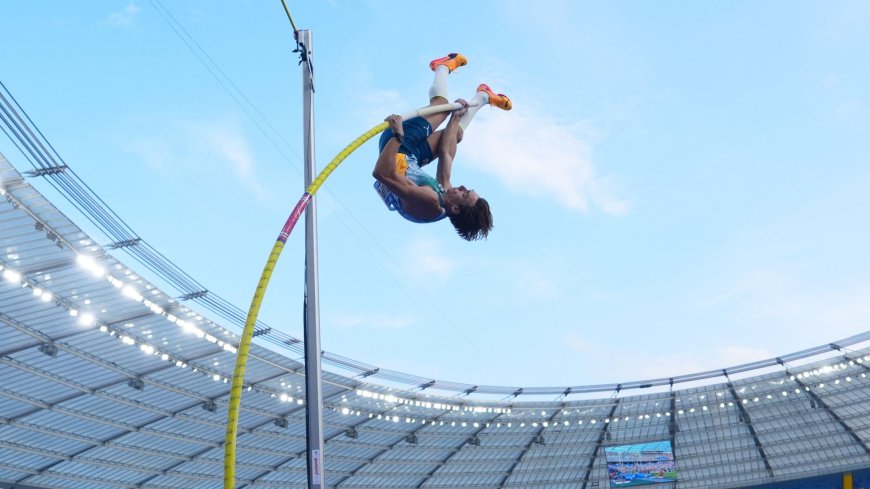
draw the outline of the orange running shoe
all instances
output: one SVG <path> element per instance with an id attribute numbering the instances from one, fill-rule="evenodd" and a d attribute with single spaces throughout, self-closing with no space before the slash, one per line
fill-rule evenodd
<path id="1" fill-rule="evenodd" d="M 467 64 L 467 58 L 461 54 L 457 53 L 451 53 L 443 57 L 436 59 L 430 62 L 430 68 L 433 72 L 438 66 L 443 65 L 447 67 L 450 73 L 457 68 Z"/>
<path id="2" fill-rule="evenodd" d="M 512 109 L 512 103 L 510 99 L 506 95 L 502 94 L 496 94 L 490 89 L 488 85 L 484 84 L 480 84 L 477 89 L 477 92 L 483 92 L 487 93 L 489 97 L 489 101 L 490 105 L 500 108 L 504 110 L 508 111 Z"/>

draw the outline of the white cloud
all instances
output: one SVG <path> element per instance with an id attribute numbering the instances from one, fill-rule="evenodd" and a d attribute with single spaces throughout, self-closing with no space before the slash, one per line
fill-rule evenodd
<path id="1" fill-rule="evenodd" d="M 825 15 L 815 20 L 819 27 L 820 40 L 835 47 L 858 45 L 866 39 L 866 26 L 870 16 L 870 6 L 865 2 L 854 2 L 841 5 L 832 3 L 824 10 Z"/>
<path id="2" fill-rule="evenodd" d="M 765 324 L 766 331 L 758 334 L 776 336 L 786 332 L 799 332 L 808 346 L 852 335 L 870 322 L 870 283 L 833 288 L 827 287 L 819 289 L 799 284 L 812 282 L 801 276 L 771 269 L 755 269 L 742 274 L 730 284 L 726 286 L 708 302 L 701 304 L 702 308 L 710 310 L 725 309 L 735 310 L 754 322 Z"/>
<path id="3" fill-rule="evenodd" d="M 829 73 L 822 78 L 822 86 L 826 88 L 837 88 L 841 85 L 842 81 L 841 77 L 839 73 Z"/>
<path id="4" fill-rule="evenodd" d="M 255 179 L 253 157 L 247 141 L 243 135 L 241 129 L 234 124 L 223 121 L 211 121 L 188 126 L 195 143 L 204 151 L 210 151 L 222 160 L 228 163 L 238 178 L 239 182 L 243 184 L 259 198 L 264 198 L 263 186 Z"/>
<path id="5" fill-rule="evenodd" d="M 852 99 L 842 102 L 835 107 L 834 112 L 835 117 L 839 119 L 847 119 L 859 112 L 861 105 L 860 100 Z"/>
<path id="6" fill-rule="evenodd" d="M 564 299 L 564 289 L 558 279 L 554 279 L 554 275 L 549 265 L 544 266 L 540 263 L 530 264 L 512 260 L 497 267 L 503 270 L 510 270 L 509 277 L 514 282 L 514 286 L 517 296 L 525 300 L 556 302 Z"/>
<path id="7" fill-rule="evenodd" d="M 588 344 L 577 338 L 569 338 L 566 345 L 573 350 L 584 353 L 597 352 L 605 357 L 600 362 L 608 364 L 607 372 L 609 378 L 617 381 L 642 380 L 671 377 L 722 369 L 771 358 L 775 355 L 764 349 L 749 346 L 729 345 L 702 351 L 690 352 L 679 352 L 673 351 L 659 354 L 637 353 L 630 348 L 625 352 L 615 350 L 607 352 L 593 344 Z M 619 362 L 614 362 L 613 358 L 618 358 Z"/>
<path id="8" fill-rule="evenodd" d="M 573 20 L 571 9 L 573 2 L 566 0 L 550 0 L 540 8 L 529 8 L 529 4 L 524 1 L 512 1 L 504 2 L 499 10 L 501 15 L 510 21 L 526 28 L 532 25 L 537 36 L 543 36 L 547 39 L 562 39 L 566 34 L 571 35 L 573 40 L 576 36 L 576 25 Z M 543 44 L 550 45 L 548 42 Z"/>
<path id="9" fill-rule="evenodd" d="M 155 144 L 154 141 L 141 138 L 122 142 L 123 149 L 138 157 L 153 170 L 159 172 L 165 172 L 172 166 L 171 162 L 175 159 L 173 150 L 167 144 Z"/>
<path id="10" fill-rule="evenodd" d="M 393 89 L 386 89 L 374 86 L 372 82 L 375 77 L 372 71 L 372 67 L 363 60 L 355 60 L 352 66 L 346 66 L 347 71 L 355 75 L 345 79 L 346 83 L 342 90 L 349 95 L 346 100 L 346 113 L 362 124 L 354 130 L 361 132 L 363 126 L 367 129 L 376 124 L 381 122 L 392 113 L 404 111 L 408 104 L 399 90 Z"/>
<path id="11" fill-rule="evenodd" d="M 343 313 L 339 312 L 330 314 L 324 318 L 325 322 L 333 326 L 340 328 L 363 328 L 386 329 L 401 329 L 413 324 L 417 321 L 412 317 L 408 315 L 398 314 L 372 313 Z"/>
<path id="12" fill-rule="evenodd" d="M 704 370 L 716 368 L 725 368 L 744 364 L 766 359 L 772 358 L 776 355 L 765 349 L 749 346 L 732 345 L 715 348 L 712 354 L 712 358 L 708 359 L 708 363 Z"/>
<path id="13" fill-rule="evenodd" d="M 104 22 L 108 25 L 116 27 L 129 27 L 133 25 L 141 9 L 131 2 L 126 5 L 121 11 L 110 13 Z"/>
<path id="14" fill-rule="evenodd" d="M 235 176 L 234 182 L 261 200 L 266 199 L 266 192 L 256 176 L 254 156 L 241 128 L 233 121 L 212 119 L 203 121 L 162 121 L 163 133 L 140 135 L 136 140 L 124 142 L 125 149 L 137 155 L 154 169 L 173 178 L 180 173 L 203 172 L 209 175 L 223 175 L 230 173 Z"/>
<path id="15" fill-rule="evenodd" d="M 436 242 L 430 239 L 416 241 L 405 249 L 408 250 L 403 258 L 404 263 L 402 267 L 406 270 L 412 270 L 415 276 L 422 277 L 427 277 L 427 283 L 434 281 L 441 284 L 447 283 L 458 266 L 456 261 L 445 254 L 442 247 L 437 246 Z"/>
<path id="16" fill-rule="evenodd" d="M 698 303 L 698 306 L 703 309 L 718 307 L 734 301 L 740 300 L 745 297 L 783 287 L 787 281 L 787 278 L 771 270 L 755 269 L 744 273 L 712 294 Z"/>
<path id="17" fill-rule="evenodd" d="M 860 287 L 814 292 L 795 289 L 791 287 L 772 291 L 754 298 L 747 307 L 752 307 L 761 318 L 771 323 L 782 325 L 780 330 L 799 331 L 802 338 L 811 343 L 809 346 L 843 338 L 865 330 L 870 320 L 870 284 Z"/>
<path id="18" fill-rule="evenodd" d="M 589 353 L 595 351 L 595 343 L 591 341 L 587 338 L 579 335 L 573 332 L 568 332 L 563 339 L 565 346 L 570 350 L 582 353 Z"/>
<path id="19" fill-rule="evenodd" d="M 514 93 L 515 107 L 508 113 L 485 107 L 477 115 L 460 147 L 458 157 L 466 164 L 498 178 L 510 191 L 534 197 L 547 197 L 568 208 L 582 212 L 589 212 L 595 209 L 608 214 L 621 215 L 629 211 L 629 203 L 619 196 L 619 183 L 615 178 L 599 175 L 591 157 L 591 142 L 600 137 L 591 125 L 582 123 L 564 123 L 554 120 L 536 107 L 528 98 Z M 400 112 L 426 106 L 425 89 L 420 91 L 419 102 L 408 102 L 402 92 L 392 89 L 382 89 L 372 86 L 372 75 L 368 67 L 361 66 L 354 70 L 353 89 L 354 97 L 349 101 L 348 113 L 367 124 L 377 124 L 392 112 Z M 503 68 L 497 60 L 488 60 L 488 80 L 500 87 L 509 86 L 500 81 Z M 457 94 L 459 88 L 450 87 Z"/>
<path id="20" fill-rule="evenodd" d="M 371 89 L 361 90 L 358 95 L 353 101 L 352 111 L 359 119 L 372 126 L 383 121 L 387 116 L 391 115 L 391 111 L 403 111 L 410 108 L 398 91 L 394 90 L 379 90 Z"/>
<path id="21" fill-rule="evenodd" d="M 642 347 L 656 342 L 644 334 L 632 333 L 622 339 L 626 341 L 612 342 L 599 335 L 589 336 L 571 330 L 561 337 L 561 345 L 570 352 L 581 354 L 583 365 L 605 364 L 607 381 L 629 381 L 671 377 L 727 368 L 767 359 L 774 358 L 775 354 L 768 350 L 757 346 L 735 343 L 712 344 L 708 346 L 687 351 L 657 347 Z"/>
<path id="22" fill-rule="evenodd" d="M 629 204 L 617 195 L 615 181 L 598 175 L 591 158 L 590 140 L 594 138 L 594 132 L 582 124 L 560 124 L 530 108 L 516 107 L 511 112 L 494 114 L 490 117 L 479 117 L 469 128 L 461 147 L 461 157 L 480 170 L 495 176 L 511 191 L 530 196 L 551 198 L 563 206 L 582 212 L 588 212 L 596 208 L 608 214 L 625 214 L 629 209 Z"/>

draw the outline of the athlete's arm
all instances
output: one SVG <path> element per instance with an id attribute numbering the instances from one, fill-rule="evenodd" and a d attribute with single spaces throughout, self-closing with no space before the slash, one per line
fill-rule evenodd
<path id="1" fill-rule="evenodd" d="M 431 188 L 418 186 L 403 175 L 398 174 L 396 170 L 396 160 L 400 144 L 399 140 L 394 137 L 387 143 L 378 158 L 372 175 L 398 197 L 402 200 L 405 209 L 420 218 L 431 218 L 440 214 L 441 209 L 437 194 Z M 401 117 L 397 115 L 392 115 L 386 119 L 390 124 L 394 134 L 403 135 Z"/>
<path id="2" fill-rule="evenodd" d="M 389 186 L 388 181 L 396 177 L 396 157 L 404 135 L 401 116 L 393 114 L 385 119 L 389 124 L 394 136 L 387 143 L 378 158 L 372 174 L 374 178 Z"/>
<path id="3" fill-rule="evenodd" d="M 446 191 L 453 187 L 450 181 L 452 166 L 457 151 L 457 147 L 462 138 L 462 129 L 459 124 L 460 118 L 467 110 L 467 101 L 460 99 L 456 101 L 465 107 L 453 112 L 449 121 L 446 127 L 443 131 L 437 153 L 438 163 L 436 173 L 436 179 Z"/>

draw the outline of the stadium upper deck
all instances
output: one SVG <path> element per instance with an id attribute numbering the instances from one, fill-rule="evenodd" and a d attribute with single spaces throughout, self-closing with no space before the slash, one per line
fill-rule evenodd
<path id="1" fill-rule="evenodd" d="M 516 388 L 459 384 L 382 370 L 334 355 L 324 355 L 324 431 L 327 486 L 355 488 L 470 487 L 550 488 L 609 487 L 604 447 L 668 439 L 674 448 L 680 488 L 739 487 L 870 467 L 870 398 L 868 333 L 770 361 L 703 374 L 599 386 Z M 0 487 L 107 488 L 219 487 L 222 475 L 224 426 L 237 329 L 231 319 L 201 316 L 172 293 L 152 285 L 118 257 L 125 245 L 102 248 L 26 181 L 5 158 L 0 158 L 0 275 Z M 240 485 L 253 488 L 306 486 L 302 364 L 297 362 L 299 344 L 265 332 L 251 351 L 241 414 L 237 474 Z M 283 339 L 287 349 L 274 348 Z"/>

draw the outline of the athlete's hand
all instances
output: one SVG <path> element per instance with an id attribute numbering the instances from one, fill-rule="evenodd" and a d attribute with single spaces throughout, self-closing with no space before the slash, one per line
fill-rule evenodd
<path id="1" fill-rule="evenodd" d="M 385 121 L 389 122 L 390 128 L 395 136 L 397 136 L 399 140 L 403 140 L 404 134 L 402 123 L 402 116 L 394 114 L 387 117 Z"/>
<path id="2" fill-rule="evenodd" d="M 455 109 L 452 113 L 453 116 L 460 117 L 466 113 L 470 104 L 465 100 L 461 98 L 454 101 L 462 106 L 460 109 Z"/>

